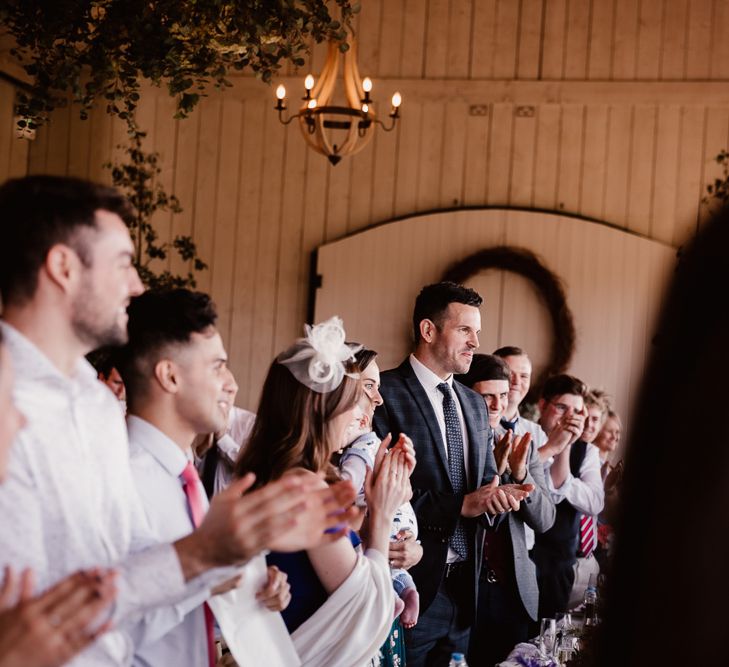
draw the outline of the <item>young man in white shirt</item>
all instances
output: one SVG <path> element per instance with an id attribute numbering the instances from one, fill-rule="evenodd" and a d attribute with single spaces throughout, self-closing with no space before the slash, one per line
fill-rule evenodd
<path id="1" fill-rule="evenodd" d="M 0 552 L 4 564 L 34 569 L 41 590 L 82 567 L 113 566 L 118 570 L 116 602 L 109 617 L 114 627 L 75 659 L 72 665 L 130 665 L 133 644 L 159 619 L 162 626 L 168 622 L 169 608 L 206 593 L 229 574 L 218 568 L 243 563 L 265 548 L 301 549 L 305 543 L 320 542 L 323 529 L 342 522 L 342 517 L 331 517 L 331 509 L 349 506 L 355 490 L 342 486 L 317 495 L 300 479 L 285 480 L 240 497 L 253 480 L 244 478 L 215 501 L 201 526 L 194 533 L 171 544 L 158 544 L 146 521 L 130 471 L 126 429 L 117 399 L 101 384 L 83 355 L 95 348 L 126 343 L 127 305 L 143 288 L 133 264 L 134 246 L 122 218 L 131 218 L 130 205 L 116 190 L 77 179 L 45 176 L 9 180 L 0 187 L 0 295 L 3 305 L 2 329 L 16 371 L 15 400 L 29 422 L 16 438 L 10 458 L 7 481 L 0 489 Z"/>
<path id="2" fill-rule="evenodd" d="M 570 591 L 574 583 L 574 569 L 580 537 L 580 518 L 581 514 L 596 515 L 601 511 L 604 499 L 598 450 L 595 446 L 577 439 L 584 429 L 586 385 L 575 377 L 563 374 L 549 378 L 543 388 L 539 404 L 540 424 L 549 437 L 558 429 L 568 429 L 575 434 L 573 440 L 555 454 L 546 479 L 557 513 L 554 525 L 549 531 L 537 536 L 531 556 L 537 567 L 537 577 L 540 589 L 539 618 L 553 618 L 555 613 L 567 610 Z"/>
<path id="3" fill-rule="evenodd" d="M 600 567 L 593 551 L 598 547 L 598 515 L 581 515 L 580 522 L 580 541 L 577 554 L 577 559 L 574 567 L 575 573 L 574 582 L 568 604 L 569 609 L 579 605 L 583 600 L 584 593 L 591 576 L 597 577 L 600 572 Z M 608 412 L 608 405 L 603 391 L 592 389 L 585 395 L 585 405 L 586 415 L 584 428 L 580 438 L 583 442 L 593 444 L 605 422 Z M 594 444 L 599 456 L 601 451 Z M 602 478 L 602 460 L 600 460 L 601 466 L 601 480 Z"/>
<path id="4" fill-rule="evenodd" d="M 496 350 L 493 354 L 506 362 L 510 370 L 510 377 L 508 403 L 500 422 L 505 429 L 512 430 L 515 435 L 523 435 L 529 432 L 541 460 L 549 467 L 555 454 L 561 451 L 578 437 L 579 433 L 567 422 L 558 424 L 548 436 L 540 424 L 522 416 L 519 411 L 519 406 L 528 394 L 531 385 L 532 363 L 527 353 L 521 348 L 514 346 L 505 346 Z M 533 535 L 527 529 L 527 543 L 530 550 L 533 545 Z"/>
<path id="5" fill-rule="evenodd" d="M 230 382 L 226 388 L 226 398 L 229 407 L 225 425 L 218 432 L 198 434 L 193 444 L 193 452 L 195 464 L 209 499 L 229 486 L 233 479 L 234 467 L 241 449 L 250 437 L 256 418 L 255 413 L 235 406 L 235 400 L 239 388 L 231 372 Z"/>
<path id="6" fill-rule="evenodd" d="M 148 520 L 158 541 L 173 541 L 191 533 L 195 527 L 183 479 L 185 468 L 197 487 L 200 504 L 207 509 L 207 501 L 200 487 L 201 481 L 190 470 L 194 462 L 192 444 L 197 433 L 221 431 L 226 426 L 235 383 L 227 365 L 227 357 L 220 335 L 215 327 L 217 315 L 214 305 L 207 295 L 182 289 L 148 292 L 133 299 L 129 307 L 129 341 L 119 354 L 120 368 L 128 393 L 128 424 L 132 472 Z M 201 600 L 192 600 L 192 607 L 177 624 L 161 637 L 136 648 L 134 664 L 140 666 L 169 665 L 194 667 L 205 664 L 210 650 L 206 633 L 206 613 Z M 276 568 L 271 568 L 271 585 L 262 591 L 269 608 L 277 611 L 283 608 L 290 598 L 286 576 Z M 230 582 L 230 586 L 237 584 L 237 577 Z M 224 584 L 219 592 L 226 590 L 228 585 Z"/>

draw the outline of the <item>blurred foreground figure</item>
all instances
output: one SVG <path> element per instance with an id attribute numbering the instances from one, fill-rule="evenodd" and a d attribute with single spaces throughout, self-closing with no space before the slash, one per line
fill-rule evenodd
<path id="1" fill-rule="evenodd" d="M 16 375 L 13 399 L 28 423 L 15 437 L 4 482 L 0 487 L 0 554 L 4 564 L 34 571 L 40 589 L 51 587 L 80 568 L 112 566 L 117 571 L 115 604 L 98 623 L 112 622 L 113 627 L 73 660 L 75 667 L 128 666 L 140 634 L 157 620 L 164 622 L 177 608 L 229 578 L 225 566 L 243 564 L 265 549 L 295 550 L 337 538 L 324 530 L 348 520 L 357 513 L 347 511 L 355 492 L 348 483 L 317 491 L 314 484 L 298 479 L 283 480 L 249 493 L 253 478 L 244 479 L 216 499 L 195 532 L 170 544 L 158 544 L 147 522 L 130 469 L 127 431 L 117 399 L 97 380 L 95 371 L 82 357 L 92 350 L 127 342 L 127 305 L 144 290 L 132 261 L 134 248 L 125 221 L 132 213 L 129 203 L 114 189 L 73 178 L 32 176 L 8 181 L 0 187 L 0 295 L 3 305 L 2 332 Z M 331 516 L 339 508 L 344 515 Z"/>
<path id="2" fill-rule="evenodd" d="M 720 418 L 688 419 L 685 397 L 711 397 L 712 405 L 723 406 L 729 399 L 729 357 L 724 348 L 729 337 L 729 300 L 726 290 L 729 280 L 729 212 L 724 211 L 705 227 L 680 260 L 658 328 L 653 353 L 647 368 L 627 447 L 614 566 L 600 638 L 592 664 L 603 666 L 727 664 L 724 642 L 726 601 L 729 597 L 729 579 L 725 576 L 726 554 L 722 544 L 729 518 L 729 422 Z"/>
<path id="3" fill-rule="evenodd" d="M 34 578 L 32 571 L 27 569 L 17 576 L 10 567 L 5 567 L 0 588 L 0 667 L 57 667 L 95 640 L 107 627 L 103 625 L 92 626 L 92 622 L 112 602 L 115 592 L 113 584 L 114 572 L 97 570 L 73 574 L 38 596 L 33 598 Z M 9 451 L 14 438 L 25 423 L 25 419 L 13 402 L 12 395 L 14 377 L 10 355 L 2 341 L 0 332 L 0 484 L 5 479 Z"/>

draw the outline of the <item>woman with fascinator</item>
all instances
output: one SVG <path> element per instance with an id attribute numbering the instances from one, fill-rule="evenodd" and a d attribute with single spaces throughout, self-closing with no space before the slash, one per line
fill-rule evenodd
<path id="1" fill-rule="evenodd" d="M 362 554 L 357 536 L 353 533 L 330 544 L 294 554 L 271 553 L 267 560 L 288 574 L 293 599 L 283 615 L 302 665 L 363 665 L 373 657 L 388 635 L 393 618 L 394 604 L 388 561 L 390 526 L 395 512 L 411 495 L 408 470 L 409 454 L 401 446 L 386 452 L 389 441 L 386 437 L 365 483 L 367 506 L 365 550 Z M 357 376 L 346 372 L 345 362 L 350 361 L 358 348 L 347 346 L 341 319 L 334 318 L 306 329 L 306 335 L 274 360 L 265 381 L 251 437 L 236 465 L 236 474 L 256 473 L 256 484 L 262 485 L 288 474 L 305 470 L 322 477 L 321 485 L 339 480 L 338 470 L 331 463 L 332 454 L 341 447 L 347 430 L 356 415 L 361 387 Z"/>

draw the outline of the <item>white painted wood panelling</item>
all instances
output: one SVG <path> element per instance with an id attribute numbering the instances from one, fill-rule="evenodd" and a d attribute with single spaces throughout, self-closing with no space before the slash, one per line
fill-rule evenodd
<path id="1" fill-rule="evenodd" d="M 379 351 L 382 370 L 398 365 L 411 349 L 411 317 L 415 298 L 423 285 L 438 281 L 450 265 L 483 248 L 504 245 L 529 249 L 562 280 L 577 332 L 575 351 L 569 371 L 593 386 L 605 389 L 614 399 L 615 407 L 628 421 L 667 280 L 677 261 L 674 247 L 604 225 L 572 217 L 528 211 L 485 209 L 424 214 L 385 224 L 319 247 L 317 267 L 322 283 L 316 294 L 315 321 L 338 315 L 343 318 L 348 337 Z M 528 350 L 537 373 L 547 361 L 552 334 L 550 316 L 533 285 L 520 276 L 501 270 L 487 270 L 466 281 L 483 296 L 481 351 L 488 353 L 504 345 L 516 345 Z"/>
<path id="2" fill-rule="evenodd" d="M 162 238 L 191 232 L 210 268 L 199 277 L 199 287 L 211 292 L 219 306 L 221 327 L 241 389 L 239 404 L 254 409 L 267 365 L 274 354 L 300 333 L 307 314 L 310 254 L 316 247 L 397 217 L 446 208 L 494 206 L 540 209 L 597 219 L 678 248 L 706 219 L 699 203 L 706 184 L 720 172 L 712 159 L 729 141 L 729 0 L 363 0 L 357 23 L 361 72 L 374 78 L 374 97 L 382 105 L 397 88 L 403 92 L 402 122 L 394 133 L 379 133 L 365 150 L 334 167 L 305 147 L 296 125 L 280 126 L 273 108 L 273 89 L 248 76 L 234 78 L 234 86 L 222 93 L 213 90 L 189 119 L 173 122 L 171 102 L 163 89 L 145 88 L 138 119 L 148 132 L 147 147 L 161 152 L 162 182 L 179 196 L 184 210 L 179 216 L 160 215 L 156 221 Z M 32 144 L 11 139 L 12 87 L 0 81 L 0 178 L 27 173 L 55 173 L 109 180 L 101 165 L 119 153 L 116 146 L 125 140 L 124 126 L 98 111 L 83 123 L 72 109 L 60 109 Z M 283 78 L 293 96 L 309 66 L 298 72 L 288 67 Z M 644 360 L 614 341 L 612 350 L 639 369 Z M 540 226 L 519 232 L 539 243 L 552 241 Z M 630 290 L 621 296 L 628 311 L 644 307 Z M 323 50 L 314 49 L 313 70 L 321 67 Z M 521 300 L 528 289 L 511 280 Z M 480 105 L 483 115 L 471 115 L 471 105 Z M 171 269 L 184 270 L 179 261 L 170 260 Z M 0 47 L 0 70 L 8 62 Z M 619 340 L 623 324 L 612 324 Z M 521 315 L 509 310 L 503 322 Z M 381 252 L 397 262 L 389 248 Z"/>

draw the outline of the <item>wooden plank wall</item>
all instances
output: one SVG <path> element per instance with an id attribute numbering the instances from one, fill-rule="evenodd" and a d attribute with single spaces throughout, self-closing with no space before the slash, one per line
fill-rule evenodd
<path id="1" fill-rule="evenodd" d="M 323 281 L 317 295 L 315 318 L 318 322 L 337 314 L 344 319 L 350 340 L 365 341 L 379 353 L 378 362 L 384 369 L 398 365 L 407 355 L 412 344 L 411 315 L 414 298 L 422 286 L 439 280 L 449 266 L 471 254 L 474 248 L 504 245 L 524 248 L 538 255 L 543 266 L 560 276 L 576 331 L 575 350 L 567 371 L 610 393 L 615 408 L 627 422 L 639 387 L 644 359 L 650 347 L 655 319 L 663 297 L 659 288 L 675 268 L 676 250 L 671 246 L 603 225 L 559 214 L 498 208 L 425 214 L 374 227 L 319 248 L 317 267 Z M 487 353 L 505 345 L 516 345 L 528 350 L 537 376 L 549 360 L 553 336 L 550 315 L 534 285 L 515 273 L 491 269 L 470 277 L 465 283 L 483 295 L 481 350 Z M 388 269 L 370 276 L 373 252 Z"/>
<path id="2" fill-rule="evenodd" d="M 699 204 L 705 186 L 718 172 L 711 158 L 729 143 L 729 6 L 727 0 L 447 0 L 364 0 L 358 23 L 360 71 L 375 80 L 374 95 L 384 109 L 393 90 L 404 91 L 403 119 L 395 133 L 378 133 L 365 151 L 333 168 L 306 147 L 295 124 L 282 128 L 273 109 L 273 90 L 246 76 L 224 93 L 212 93 L 189 120 L 172 122 L 172 105 L 160 89 L 147 90 L 138 116 L 149 132 L 148 146 L 162 153 L 163 181 L 180 196 L 185 210 L 179 217 L 159 216 L 161 235 L 191 231 L 211 269 L 200 276 L 199 287 L 212 292 L 221 310 L 221 326 L 241 389 L 238 404 L 255 408 L 261 380 L 273 355 L 300 333 L 306 314 L 311 250 L 321 244 L 398 216 L 454 206 L 514 206 L 567 212 L 597 218 L 676 246 L 695 232 L 706 214 Z M 68 110 L 60 110 L 31 146 L 27 164 L 30 173 L 53 172 L 107 179 L 100 167 L 124 138 L 123 127 L 97 112 L 85 123 Z M 286 72 L 290 91 L 299 85 L 308 69 Z M 317 47 L 312 55 L 313 71 L 322 65 L 322 49 Z M 0 148 L 9 140 L 0 133 Z"/>

